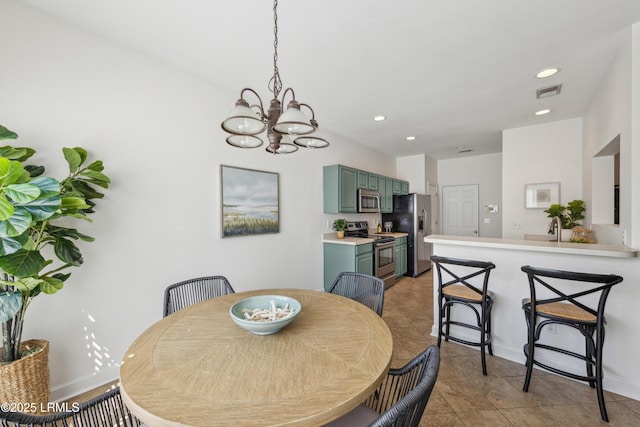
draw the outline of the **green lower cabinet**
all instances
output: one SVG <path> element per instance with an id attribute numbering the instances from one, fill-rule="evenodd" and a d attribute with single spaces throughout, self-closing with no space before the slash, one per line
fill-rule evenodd
<path id="1" fill-rule="evenodd" d="M 407 237 L 400 237 L 395 239 L 395 270 L 396 278 L 400 277 L 407 273 Z"/>
<path id="2" fill-rule="evenodd" d="M 361 245 L 353 245 L 334 243 L 325 243 L 323 244 L 324 258 L 324 290 L 328 291 L 339 273 L 346 271 L 373 275 L 373 244 L 369 243 Z"/>

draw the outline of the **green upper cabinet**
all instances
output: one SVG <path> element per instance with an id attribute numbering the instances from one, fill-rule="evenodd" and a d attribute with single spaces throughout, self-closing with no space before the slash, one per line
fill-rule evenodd
<path id="1" fill-rule="evenodd" d="M 366 189 L 376 191 L 378 190 L 378 175 L 367 171 L 361 170 L 357 170 L 357 189 Z"/>
<path id="2" fill-rule="evenodd" d="M 393 213 L 393 179 L 388 177 L 382 176 L 378 176 L 378 190 L 381 196 L 381 213 Z"/>
<path id="3" fill-rule="evenodd" d="M 401 194 L 405 195 L 409 194 L 409 182 L 407 181 L 401 181 L 401 189 L 402 193 Z"/>
<path id="4" fill-rule="evenodd" d="M 357 173 L 357 188 L 368 189 L 369 187 L 369 173 L 366 171 L 358 170 Z"/>
<path id="5" fill-rule="evenodd" d="M 357 192 L 358 170 L 340 165 L 332 165 L 323 167 L 323 204 L 325 213 L 357 213 Z"/>
<path id="6" fill-rule="evenodd" d="M 368 189 L 370 190 L 377 191 L 379 190 L 378 175 L 372 173 L 368 173 L 369 179 L 368 184 L 369 182 Z"/>
<path id="7" fill-rule="evenodd" d="M 386 201 L 385 197 L 386 193 L 386 177 L 382 176 L 378 176 L 378 190 L 380 194 L 381 212 L 388 212 L 384 209 L 386 209 Z"/>
<path id="8" fill-rule="evenodd" d="M 341 165 L 324 166 L 323 173 L 323 185 L 324 213 L 357 213 L 357 189 L 365 189 L 377 191 L 381 194 L 381 213 L 393 213 L 393 194 L 408 194 L 409 186 L 408 182 Z"/>
<path id="9" fill-rule="evenodd" d="M 393 194 L 396 195 L 405 195 L 409 194 L 409 183 L 406 181 L 401 180 L 397 179 L 393 179 Z"/>
<path id="10" fill-rule="evenodd" d="M 393 179 L 392 190 L 394 195 L 401 195 L 402 193 L 402 186 L 401 181 L 397 179 Z"/>
<path id="11" fill-rule="evenodd" d="M 385 177 L 385 188 L 384 197 L 381 196 L 381 198 L 384 198 L 384 203 L 383 201 L 382 206 L 381 213 L 393 213 L 393 179 L 391 178 Z"/>

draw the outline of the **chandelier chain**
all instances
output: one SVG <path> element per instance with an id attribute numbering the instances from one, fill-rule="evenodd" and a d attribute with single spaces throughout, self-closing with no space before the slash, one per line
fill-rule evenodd
<path id="1" fill-rule="evenodd" d="M 274 54 L 273 58 L 274 68 L 274 74 L 269 83 L 269 87 L 270 91 L 274 94 L 274 99 L 278 99 L 277 98 L 282 89 L 282 82 L 280 77 L 278 68 L 277 64 L 278 56 L 278 25 L 277 9 L 278 1 L 274 0 L 273 12 L 274 14 Z"/>

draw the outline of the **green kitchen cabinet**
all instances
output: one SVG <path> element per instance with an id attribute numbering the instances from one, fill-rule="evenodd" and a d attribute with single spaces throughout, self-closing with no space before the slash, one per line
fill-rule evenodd
<path id="1" fill-rule="evenodd" d="M 323 167 L 323 199 L 324 213 L 357 213 L 357 196 L 358 170 L 356 169 L 340 165 L 332 165 Z"/>
<path id="2" fill-rule="evenodd" d="M 408 181 L 405 181 L 397 179 L 393 179 L 393 194 L 396 195 L 405 195 L 409 194 L 409 185 Z"/>
<path id="3" fill-rule="evenodd" d="M 395 270 L 396 278 L 400 277 L 407 273 L 407 247 L 408 249 L 407 241 L 407 237 L 399 237 L 395 239 Z"/>
<path id="4" fill-rule="evenodd" d="M 392 190 L 394 195 L 401 195 L 402 193 L 402 181 L 397 179 L 393 179 L 393 184 Z"/>
<path id="5" fill-rule="evenodd" d="M 382 176 L 378 176 L 378 190 L 380 194 L 381 198 L 381 213 L 393 213 L 393 179 L 388 177 Z"/>
<path id="6" fill-rule="evenodd" d="M 393 213 L 393 179 L 385 176 L 385 183 L 384 202 L 382 203 L 383 207 L 381 210 L 382 213 Z"/>
<path id="7" fill-rule="evenodd" d="M 323 167 L 323 207 L 324 213 L 357 213 L 357 189 L 366 189 L 380 192 L 381 197 L 381 213 L 393 213 L 393 194 L 408 194 L 409 188 L 408 182 L 341 165 L 332 165 Z"/>
<path id="8" fill-rule="evenodd" d="M 378 175 L 373 173 L 368 173 L 369 178 L 368 181 L 368 188 L 369 190 L 378 191 L 379 187 L 377 186 L 379 185 L 378 180 Z"/>
<path id="9" fill-rule="evenodd" d="M 369 189 L 369 173 L 366 171 L 361 170 L 357 170 L 357 188 L 360 189 Z"/>
<path id="10" fill-rule="evenodd" d="M 329 243 L 325 242 L 323 245 L 324 257 L 324 287 L 325 291 L 329 290 L 339 273 L 346 271 L 373 275 L 373 243 L 368 243 L 359 245 L 355 245 L 336 243 Z"/>
<path id="11" fill-rule="evenodd" d="M 365 189 L 374 191 L 378 191 L 378 175 L 367 171 L 361 170 L 357 170 L 357 189 Z"/>
<path id="12" fill-rule="evenodd" d="M 402 195 L 406 195 L 409 194 L 409 182 L 407 181 L 401 181 L 401 193 Z"/>

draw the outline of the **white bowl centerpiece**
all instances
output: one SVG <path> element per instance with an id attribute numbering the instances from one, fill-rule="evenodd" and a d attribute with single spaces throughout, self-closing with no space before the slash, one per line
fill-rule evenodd
<path id="1" fill-rule="evenodd" d="M 231 306 L 229 312 L 231 317 L 235 323 L 254 334 L 261 335 L 267 335 L 276 333 L 292 321 L 301 312 L 301 304 L 295 299 L 290 297 L 279 295 L 258 295 L 240 300 Z"/>

